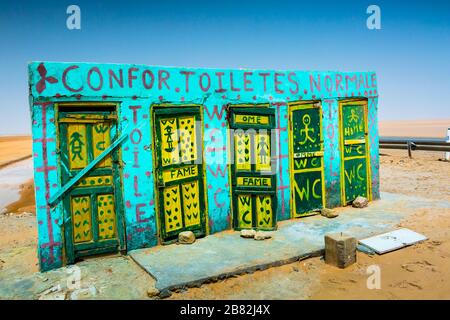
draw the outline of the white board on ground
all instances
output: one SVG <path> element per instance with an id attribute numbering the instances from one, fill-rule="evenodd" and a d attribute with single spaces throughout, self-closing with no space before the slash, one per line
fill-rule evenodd
<path id="1" fill-rule="evenodd" d="M 423 235 L 413 231 L 406 228 L 402 228 L 397 230 L 375 236 L 360 240 L 359 243 L 373 250 L 379 254 L 383 254 L 403 247 L 408 246 L 427 239 L 427 237 Z"/>

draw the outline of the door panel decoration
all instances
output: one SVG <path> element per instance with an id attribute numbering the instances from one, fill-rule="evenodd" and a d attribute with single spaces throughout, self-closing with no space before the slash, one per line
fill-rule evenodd
<path id="1" fill-rule="evenodd" d="M 370 199 L 369 170 L 369 166 L 367 144 L 367 102 L 363 101 L 357 102 L 349 102 L 341 104 L 340 112 L 341 134 L 341 144 L 342 166 L 341 171 L 342 191 L 343 204 L 345 205 L 353 201 L 357 196 L 362 196 Z"/>
<path id="2" fill-rule="evenodd" d="M 290 129 L 290 152 L 291 156 L 290 160 L 291 190 L 291 199 L 293 211 L 293 217 L 299 217 L 317 213 L 324 205 L 325 201 L 323 163 L 322 114 L 320 104 L 316 103 L 294 103 L 289 105 Z"/>
<path id="3" fill-rule="evenodd" d="M 230 107 L 230 116 L 230 157 L 233 161 L 231 168 L 231 184 L 233 216 L 233 225 L 235 229 L 249 229 L 272 230 L 276 228 L 276 180 L 273 157 L 275 145 L 271 130 L 274 126 L 274 110 L 267 108 L 237 107 Z"/>
<path id="4" fill-rule="evenodd" d="M 97 206 L 98 206 L 97 210 L 98 214 L 97 219 L 99 226 L 99 240 L 112 239 L 116 237 L 116 226 L 115 215 L 114 196 L 111 194 L 105 194 L 103 195 L 97 195 Z"/>
<path id="5" fill-rule="evenodd" d="M 118 164 L 118 149 L 115 149 L 77 182 L 62 198 L 65 214 L 64 222 L 67 258 L 68 262 L 73 262 L 77 257 L 106 252 L 112 252 L 124 249 L 125 243 L 123 238 L 122 211 L 120 204 L 121 190 L 112 182 L 116 179 L 120 182 L 120 176 Z M 87 111 L 66 110 L 63 104 L 60 109 L 58 118 L 59 132 L 59 142 L 61 151 L 62 173 L 62 185 L 66 183 L 111 145 L 112 135 L 116 133 L 115 111 L 101 111 L 101 106 L 97 112 L 94 107 Z"/>
<path id="6" fill-rule="evenodd" d="M 90 197 L 86 196 L 77 196 L 71 198 L 72 204 L 73 232 L 74 238 L 75 243 L 87 242 L 92 240 L 92 229 L 91 212 Z"/>
<path id="7" fill-rule="evenodd" d="M 98 157 L 111 143 L 110 133 L 111 129 L 110 124 L 106 122 L 98 123 L 93 126 L 92 134 L 93 154 L 94 158 Z M 109 167 L 111 166 L 111 156 L 109 155 L 97 165 L 98 168 Z"/>
<path id="8" fill-rule="evenodd" d="M 158 207 L 160 224 L 159 229 L 160 236 L 163 242 L 175 240 L 180 232 L 190 230 L 198 236 L 206 235 L 206 222 L 204 192 L 203 167 L 199 160 L 202 158 L 202 144 L 200 107 L 192 107 L 174 108 L 166 107 L 154 109 L 153 114 L 154 128 L 155 164 L 157 175 L 157 196 L 159 200 Z"/>
<path id="9" fill-rule="evenodd" d="M 70 170 L 71 169 L 75 170 L 84 168 L 88 164 L 87 145 L 87 139 L 86 134 L 87 132 L 85 124 L 67 124 L 67 138 L 68 154 Z"/>

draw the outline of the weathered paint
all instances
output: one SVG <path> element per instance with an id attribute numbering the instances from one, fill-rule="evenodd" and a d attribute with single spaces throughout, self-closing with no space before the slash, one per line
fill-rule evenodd
<path id="1" fill-rule="evenodd" d="M 342 194 L 342 201 L 344 205 L 351 202 L 358 196 L 362 196 L 371 199 L 371 192 L 370 194 L 371 185 L 369 176 L 370 172 L 367 138 L 368 131 L 367 122 L 367 106 L 366 101 L 351 101 L 341 103 L 340 110 L 340 146 L 342 163 L 341 174 L 341 182 L 343 186 L 341 190 Z"/>
<path id="2" fill-rule="evenodd" d="M 178 234 L 182 231 L 193 231 L 198 237 L 206 234 L 205 190 L 203 163 L 200 161 L 203 149 L 201 131 L 198 127 L 201 123 L 201 106 L 196 106 L 171 108 L 160 106 L 153 110 L 154 141 L 153 145 L 156 155 L 154 160 L 155 174 L 157 178 L 157 187 L 156 191 L 157 203 L 160 209 L 157 218 L 159 222 L 160 238 L 165 242 L 176 239 Z"/>
<path id="3" fill-rule="evenodd" d="M 290 157 L 291 185 L 293 189 L 291 201 L 292 205 L 292 217 L 299 217 L 313 214 L 315 210 L 322 209 L 325 205 L 325 187 L 323 169 L 323 141 L 322 118 L 322 112 L 320 104 L 316 103 L 297 103 L 293 104 L 289 104 L 290 110 L 289 118 L 291 135 L 290 140 Z"/>
<path id="4" fill-rule="evenodd" d="M 266 104 L 265 106 L 241 105 L 235 106 L 231 104 L 229 110 L 230 144 L 229 148 L 234 151 L 234 163 L 230 163 L 231 198 L 234 211 L 232 218 L 234 222 L 233 226 L 237 230 L 247 228 L 251 228 L 259 230 L 272 230 L 276 228 L 276 180 L 272 182 L 276 169 L 274 168 L 276 161 L 271 161 L 276 154 L 276 137 L 273 130 L 275 126 L 275 111 Z M 264 179 L 271 182 L 264 185 L 260 183 L 248 183 L 257 179 Z"/>
<path id="5" fill-rule="evenodd" d="M 114 252 L 125 248 L 123 221 L 123 211 L 121 185 L 119 160 L 117 143 L 123 138 L 117 138 L 117 119 L 114 108 L 109 110 L 101 109 L 99 105 L 94 106 L 88 111 L 82 109 L 83 104 L 73 104 L 68 107 L 78 111 L 74 114 L 58 104 L 58 116 L 56 120 L 58 124 L 58 147 L 61 160 L 61 176 L 64 186 L 55 196 L 50 199 L 50 205 L 60 200 L 64 204 L 65 240 L 66 260 L 71 263 L 78 257 L 103 252 Z"/>
<path id="6" fill-rule="evenodd" d="M 33 62 L 29 65 L 30 102 L 32 118 L 33 150 L 35 165 L 36 202 L 39 238 L 39 262 L 42 270 L 48 270 L 63 265 L 65 259 L 62 250 L 64 245 L 62 211 L 61 202 L 52 207 L 48 205 L 50 198 L 62 187 L 59 154 L 57 149 L 56 104 L 66 102 L 117 103 L 118 132 L 127 132 L 128 137 L 120 146 L 121 182 L 127 250 L 153 246 L 159 243 L 158 222 L 156 213 L 155 184 L 152 115 L 151 111 L 153 106 L 200 105 L 203 119 L 204 178 L 206 193 L 207 233 L 213 233 L 228 229 L 232 227 L 229 172 L 227 162 L 228 143 L 227 139 L 228 117 L 227 106 L 240 104 L 267 105 L 275 111 L 276 145 L 277 154 L 276 177 L 277 198 L 276 211 L 277 221 L 291 218 L 291 190 L 289 170 L 289 103 L 299 101 L 321 102 L 322 114 L 324 176 L 326 206 L 333 207 L 341 205 L 341 181 L 340 174 L 342 165 L 339 143 L 339 101 L 352 98 L 368 99 L 368 144 L 370 160 L 370 176 L 372 199 L 379 199 L 379 173 L 377 107 L 378 96 L 375 72 L 327 72 L 199 69 L 110 64 Z"/>

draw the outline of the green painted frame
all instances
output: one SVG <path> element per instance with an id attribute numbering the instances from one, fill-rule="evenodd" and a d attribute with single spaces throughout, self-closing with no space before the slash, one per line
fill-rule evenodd
<path id="1" fill-rule="evenodd" d="M 120 148 L 116 147 L 111 153 L 112 163 L 112 169 L 98 168 L 94 168 L 84 175 L 104 175 L 111 174 L 113 178 L 112 185 L 105 187 L 85 187 L 79 188 L 73 187 L 66 192 L 62 197 L 61 202 L 63 209 L 64 221 L 63 226 L 65 258 L 67 263 L 74 263 L 77 258 L 85 256 L 120 251 L 126 251 L 126 237 L 122 189 L 122 177 L 120 157 Z M 117 239 L 104 240 L 99 243 L 86 243 L 75 245 L 73 237 L 71 206 L 70 199 L 72 195 L 90 195 L 91 207 L 94 211 L 98 210 L 96 195 L 103 193 L 113 193 L 115 202 Z M 70 103 L 55 103 L 57 124 L 57 143 L 59 171 L 61 185 L 67 183 L 73 175 L 68 168 L 68 161 L 64 158 L 68 153 L 67 143 L 64 138 L 67 134 L 67 122 L 63 121 L 59 121 L 62 117 L 66 118 L 72 118 L 76 121 L 77 115 L 76 111 L 67 112 L 60 109 L 66 107 L 93 107 L 91 111 L 82 114 L 88 114 L 92 121 L 88 120 L 80 123 L 86 123 L 93 122 L 94 118 L 111 120 L 112 124 L 115 128 L 116 132 L 115 137 L 111 136 L 111 142 L 121 134 L 118 129 L 117 116 L 118 104 L 106 103 L 90 102 Z M 97 220 L 97 212 L 91 212 L 93 239 L 98 238 Z M 88 163 L 94 159 L 92 149 L 88 148 Z M 87 141 L 92 141 L 91 130 L 87 130 Z M 102 107 L 114 107 L 114 111 L 102 111 Z"/>
<path id="2" fill-rule="evenodd" d="M 202 105 L 185 105 L 155 104 L 150 107 L 151 117 L 152 142 L 154 175 L 155 177 L 155 197 L 156 201 L 155 212 L 156 217 L 159 241 L 163 244 L 169 244 L 178 241 L 176 237 L 180 231 L 191 231 L 198 237 L 202 237 L 208 234 L 208 223 L 205 187 L 206 183 L 205 178 L 205 169 L 203 155 L 203 130 Z M 188 178 L 172 181 L 165 184 L 161 185 L 163 169 L 161 163 L 159 148 L 157 141 L 162 139 L 158 127 L 157 120 L 159 116 L 166 116 L 171 114 L 175 117 L 180 117 L 188 115 L 194 115 L 196 121 L 202 122 L 200 135 L 196 134 L 197 144 L 197 153 L 199 156 L 201 163 L 193 163 L 200 167 L 197 178 Z M 178 229 L 172 232 L 165 233 L 165 223 L 164 214 L 160 209 L 163 202 L 163 192 L 158 191 L 160 188 L 168 186 L 175 185 L 190 181 L 195 181 L 199 181 L 200 219 L 200 230 L 197 226 L 183 227 L 182 230 Z M 189 164 L 178 164 L 165 166 L 163 170 L 168 170 L 190 165 Z M 181 196 L 180 206 L 183 207 L 183 199 Z M 184 215 L 182 215 L 183 225 L 185 224 Z"/>
<path id="3" fill-rule="evenodd" d="M 229 176 L 230 184 L 230 190 L 232 214 L 231 213 L 233 230 L 238 230 L 247 229 L 238 227 L 238 221 L 237 217 L 238 207 L 237 194 L 264 195 L 270 195 L 272 198 L 272 228 L 257 228 L 254 224 L 256 221 L 256 210 L 252 210 L 252 220 L 254 229 L 263 230 L 276 230 L 277 226 L 277 189 L 276 185 L 277 179 L 276 170 L 273 170 L 277 160 L 271 159 L 272 165 L 272 174 L 270 175 L 271 183 L 270 187 L 237 186 L 237 177 L 235 168 L 234 147 L 234 139 L 231 135 L 233 131 L 229 130 L 228 139 L 228 161 L 230 164 Z M 275 110 L 271 108 L 269 104 L 251 105 L 231 104 L 227 106 L 228 118 L 228 125 L 229 129 L 241 129 L 270 130 L 275 129 Z M 269 115 L 269 122 L 267 125 L 261 124 L 235 124 L 234 117 L 235 114 Z M 255 171 L 255 164 L 252 163 L 250 172 L 240 172 L 239 177 L 253 177 L 259 173 Z M 277 148 L 276 143 L 272 143 L 273 137 L 272 131 L 270 135 L 271 149 L 277 155 Z M 252 208 L 256 208 L 256 197 L 252 197 Z"/>
<path id="4" fill-rule="evenodd" d="M 345 181 L 344 168 L 345 164 L 344 153 L 344 135 L 343 130 L 342 107 L 349 105 L 363 105 L 365 128 L 364 126 L 365 134 L 365 148 L 366 170 L 367 198 L 370 202 L 372 199 L 371 176 L 371 166 L 369 145 L 368 136 L 369 131 L 368 128 L 368 99 L 354 98 L 356 99 L 344 99 L 339 101 L 338 109 L 339 117 L 339 142 L 341 161 L 340 169 L 341 189 L 341 203 L 343 207 L 349 204 L 346 200 L 345 187 Z"/>
<path id="5" fill-rule="evenodd" d="M 302 109 L 318 108 L 319 112 L 319 117 L 320 121 L 319 125 L 320 129 L 321 147 L 321 152 L 324 152 L 323 122 L 323 114 L 322 105 L 320 100 L 306 100 L 304 101 L 295 101 L 288 103 L 288 113 L 289 131 L 288 135 L 289 145 L 289 175 L 291 188 L 290 197 L 291 204 L 290 208 L 295 208 L 295 191 L 293 187 L 294 185 L 294 172 L 293 168 L 294 164 L 293 133 L 293 127 L 292 129 L 293 121 L 293 112 Z M 325 186 L 324 165 L 324 156 L 322 153 L 321 159 L 321 163 L 320 170 L 314 169 L 310 171 L 320 171 L 321 173 L 322 184 L 321 188 L 322 192 L 322 207 L 325 208 L 326 206 L 326 191 Z M 291 210 L 290 217 L 293 218 L 300 218 L 304 217 L 318 214 L 318 211 L 310 211 L 296 216 L 294 210 Z"/>

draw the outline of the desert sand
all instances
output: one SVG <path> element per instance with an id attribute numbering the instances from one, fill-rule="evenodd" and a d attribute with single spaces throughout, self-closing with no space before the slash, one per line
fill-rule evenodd
<path id="1" fill-rule="evenodd" d="M 380 136 L 415 137 L 440 138 L 445 138 L 447 135 L 447 131 L 450 126 L 450 119 L 436 119 L 434 120 L 425 120 L 403 121 L 380 121 L 379 128 Z"/>
<path id="2" fill-rule="evenodd" d="M 0 136 L 0 169 L 8 167 L 7 171 L 14 168 L 15 164 L 22 162 L 32 156 L 32 140 L 31 136 Z M 18 188 L 20 193 L 17 200 L 11 203 L 6 206 L 6 212 L 11 212 L 22 213 L 26 212 L 35 213 L 34 200 L 34 185 L 32 177 L 30 176 L 26 180 L 17 184 L 13 182 L 8 183 L 0 181 L 0 188 L 4 193 L 13 191 L 5 189 L 14 189 Z M 2 201 L 0 201 L 0 212 L 2 209 Z"/>
<path id="3" fill-rule="evenodd" d="M 170 299 L 358 299 L 450 299 L 450 238 L 450 209 L 438 210 L 423 210 L 402 221 L 399 227 L 406 227 L 429 236 L 428 241 L 383 255 L 369 255 L 359 252 L 357 263 L 345 269 L 339 269 L 326 265 L 322 258 L 313 258 L 287 265 L 232 278 L 173 294 Z M 380 162 L 381 186 L 382 191 L 425 197 L 438 200 L 450 200 L 450 163 L 442 161 L 443 153 L 415 151 L 411 160 L 405 150 L 381 150 Z M 2 268 L 11 269 L 25 277 L 38 271 L 36 254 L 37 230 L 33 208 L 34 204 L 32 179 L 22 185 L 21 198 L 7 208 L 8 214 L 0 215 L 0 273 Z M 367 266 L 377 264 L 382 271 L 381 290 L 370 290 L 366 288 Z M 398 130 L 396 135 L 435 136 L 450 122 L 443 122 L 440 130 L 419 125 L 414 132 Z M 0 152 L 1 160 L 8 157 L 2 153 L 10 150 L 2 148 Z M 388 135 L 387 125 L 383 126 L 382 135 Z M 137 282 L 140 276 L 135 276 Z M 145 294 L 140 298 L 146 298 Z"/>
<path id="4" fill-rule="evenodd" d="M 25 212 L 21 208 L 28 206 L 30 210 L 34 211 L 34 191 L 31 187 L 32 183 L 33 169 L 33 163 L 31 158 L 15 162 L 7 166 L 0 170 L 0 213 L 7 212 Z M 10 206 L 14 207 L 8 209 Z"/>
<path id="5" fill-rule="evenodd" d="M 0 169 L 12 163 L 31 157 L 32 153 L 32 141 L 31 136 L 0 136 Z"/>
<path id="6" fill-rule="evenodd" d="M 24 183 L 19 186 L 20 190 L 19 199 L 16 201 L 9 204 L 5 209 L 6 212 L 21 213 L 31 213 L 35 214 L 35 206 L 34 183 L 34 179 L 30 179 Z"/>
<path id="7" fill-rule="evenodd" d="M 382 255 L 369 255 L 357 252 L 357 263 L 345 269 L 339 269 L 325 264 L 322 258 L 313 258 L 291 264 L 225 280 L 175 294 L 169 299 L 450 299 L 450 243 L 450 208 L 437 211 L 433 210 L 422 210 L 403 221 L 398 227 L 405 227 L 428 236 L 429 240 L 406 248 Z M 412 160 L 408 158 L 406 151 L 382 150 L 381 162 L 381 185 L 382 191 L 418 196 L 440 200 L 450 200 L 450 163 L 441 161 L 443 154 L 430 152 L 414 152 Z M 366 270 L 369 265 L 379 265 L 381 272 L 381 290 L 369 290 L 366 285 L 368 276 Z"/>

